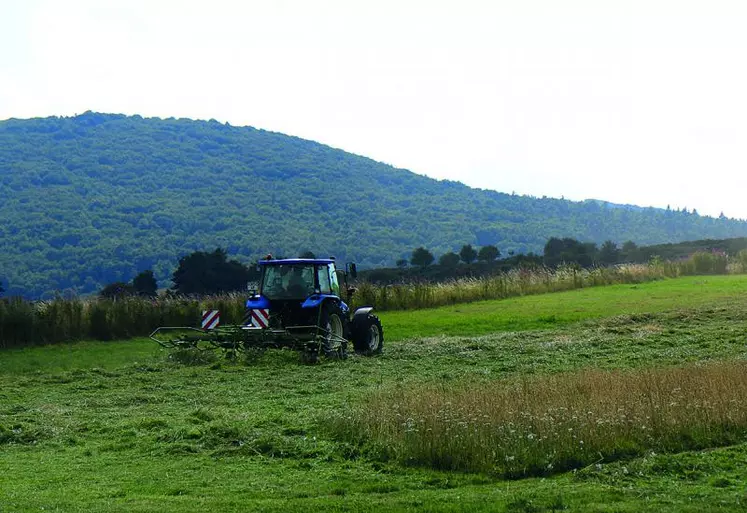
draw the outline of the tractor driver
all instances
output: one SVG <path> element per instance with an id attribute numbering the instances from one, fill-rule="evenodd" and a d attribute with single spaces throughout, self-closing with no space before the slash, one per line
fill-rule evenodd
<path id="1" fill-rule="evenodd" d="M 292 297 L 307 296 L 311 287 L 308 279 L 303 275 L 308 273 L 304 273 L 305 269 L 299 266 L 293 266 L 286 289 L 288 295 Z"/>

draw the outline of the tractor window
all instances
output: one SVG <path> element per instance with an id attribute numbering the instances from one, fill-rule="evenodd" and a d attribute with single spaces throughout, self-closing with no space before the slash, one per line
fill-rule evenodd
<path id="1" fill-rule="evenodd" d="M 269 265 L 265 267 L 261 293 L 269 299 L 287 299 L 304 298 L 313 293 L 314 285 L 313 266 L 305 265 Z"/>
<path id="2" fill-rule="evenodd" d="M 320 290 L 322 294 L 331 294 L 331 287 L 329 273 L 327 266 L 318 266 L 317 269 L 319 281 Z"/>
<path id="3" fill-rule="evenodd" d="M 340 288 L 337 273 L 333 264 L 329 264 L 328 267 L 329 273 L 331 280 L 331 287 L 332 293 L 338 296 L 340 295 Z"/>

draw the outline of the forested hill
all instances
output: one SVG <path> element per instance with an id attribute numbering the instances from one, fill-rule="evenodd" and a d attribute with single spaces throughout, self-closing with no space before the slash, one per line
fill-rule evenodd
<path id="1" fill-rule="evenodd" d="M 147 119 L 87 112 L 75 117 L 0 121 L 0 280 L 7 293 L 36 297 L 70 288 L 86 293 L 114 280 L 128 280 L 143 269 L 153 269 L 159 281 L 168 281 L 179 257 L 193 251 L 226 247 L 230 256 L 248 262 L 269 252 L 295 257 L 303 250 L 359 262 L 365 266 L 390 265 L 422 244 L 437 255 L 465 244 L 495 245 L 503 252 L 541 251 L 548 236 L 559 236 L 599 242 L 608 239 L 649 244 L 695 239 L 747 236 L 746 222 L 654 209 L 612 208 L 597 201 L 581 202 L 534 198 L 473 189 L 456 182 L 435 180 L 306 140 L 247 127 L 180 119 Z"/>

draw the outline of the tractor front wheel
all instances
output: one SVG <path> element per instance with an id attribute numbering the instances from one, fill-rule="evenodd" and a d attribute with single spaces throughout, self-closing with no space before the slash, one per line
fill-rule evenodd
<path id="1" fill-rule="evenodd" d="M 380 354 L 383 350 L 384 339 L 382 326 L 379 319 L 376 315 L 370 314 L 355 326 L 355 330 L 353 334 L 353 341 L 356 352 L 368 355 Z"/>

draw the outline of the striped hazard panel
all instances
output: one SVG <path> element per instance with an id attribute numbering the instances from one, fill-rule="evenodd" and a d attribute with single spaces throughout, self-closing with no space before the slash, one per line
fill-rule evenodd
<path id="1" fill-rule="evenodd" d="M 269 309 L 253 309 L 251 312 L 251 325 L 255 327 L 263 328 L 267 328 L 269 324 Z"/>
<path id="2" fill-rule="evenodd" d="M 217 310 L 207 310 L 202 312 L 202 324 L 201 322 L 202 329 L 208 330 L 216 328 L 219 324 L 220 320 L 220 312 Z"/>

